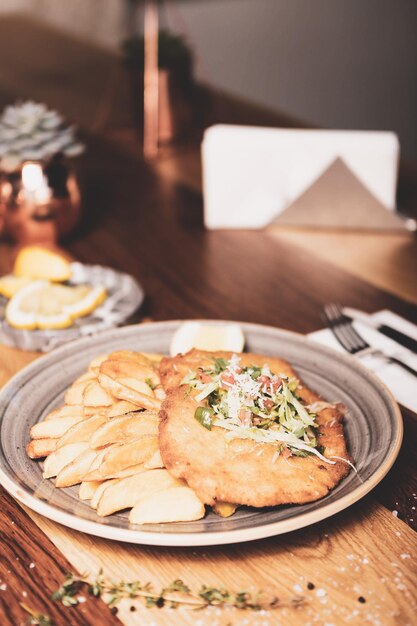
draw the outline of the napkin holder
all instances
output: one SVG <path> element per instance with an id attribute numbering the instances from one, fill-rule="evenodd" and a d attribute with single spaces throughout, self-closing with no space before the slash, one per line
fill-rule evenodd
<path id="1" fill-rule="evenodd" d="M 342 229 L 391 232 L 399 232 L 413 229 L 412 221 L 407 222 L 395 210 L 395 198 L 399 152 L 398 138 L 392 132 L 294 130 L 221 125 L 216 125 L 206 131 L 202 146 L 203 166 L 204 213 L 206 228 L 262 228 L 270 224 L 291 228 Z"/>

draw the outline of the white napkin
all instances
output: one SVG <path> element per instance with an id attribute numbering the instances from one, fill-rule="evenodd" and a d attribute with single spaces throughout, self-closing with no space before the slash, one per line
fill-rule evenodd
<path id="1" fill-rule="evenodd" d="M 268 128 L 219 124 L 205 130 L 202 148 L 204 204 L 204 217 L 207 228 L 263 228 L 284 211 L 323 174 L 337 158 L 341 158 L 353 174 L 384 207 L 394 211 L 399 149 L 398 136 L 390 132 L 319 130 Z"/>
<path id="2" fill-rule="evenodd" d="M 362 364 L 372 370 L 386 385 L 400 404 L 417 413 L 417 378 L 396 364 L 390 363 L 380 357 L 366 356 L 362 357 L 351 357 L 359 360 Z M 363 338 L 373 347 L 380 349 L 389 355 L 395 356 L 417 370 L 417 355 L 408 350 L 404 347 L 373 329 L 355 321 L 354 325 Z M 390 326 L 404 333 L 417 340 L 417 326 L 388 310 L 382 310 L 371 315 L 371 319 Z M 309 338 L 313 340 L 342 352 L 345 352 L 328 328 L 308 334 Z"/>

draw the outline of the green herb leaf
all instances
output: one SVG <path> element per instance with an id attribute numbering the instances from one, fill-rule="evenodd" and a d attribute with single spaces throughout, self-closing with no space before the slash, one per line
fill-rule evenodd
<path id="1" fill-rule="evenodd" d="M 29 616 L 26 622 L 27 626 L 53 626 L 53 623 L 51 619 L 48 615 L 41 613 L 31 608 L 24 603 L 20 603 L 21 608 L 26 612 Z"/>

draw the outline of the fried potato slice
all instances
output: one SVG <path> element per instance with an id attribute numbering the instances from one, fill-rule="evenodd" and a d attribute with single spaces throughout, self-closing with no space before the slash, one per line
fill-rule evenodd
<path id="1" fill-rule="evenodd" d="M 95 493 L 98 488 L 102 483 L 102 481 L 92 481 L 88 482 L 82 481 L 80 484 L 78 495 L 79 499 L 83 501 L 92 499 Z"/>
<path id="2" fill-rule="evenodd" d="M 102 363 L 100 367 L 100 373 L 109 376 L 115 380 L 125 378 L 134 379 L 146 383 L 147 379 L 151 383 L 150 387 L 157 386 L 160 382 L 159 374 L 155 369 L 152 364 L 146 365 L 132 361 L 112 360 L 107 360 Z"/>
<path id="3" fill-rule="evenodd" d="M 84 405 L 84 392 L 86 388 L 90 383 L 91 379 L 87 380 L 81 381 L 76 381 L 69 387 L 65 393 L 64 398 L 65 404 L 70 405 Z"/>
<path id="4" fill-rule="evenodd" d="M 142 356 L 148 359 L 152 362 L 153 365 L 158 366 L 164 357 L 164 355 L 156 353 L 148 353 L 144 352 L 143 351 Z"/>
<path id="5" fill-rule="evenodd" d="M 114 401 L 113 396 L 106 391 L 100 384 L 97 380 L 93 380 L 86 387 L 83 394 L 83 402 L 84 406 L 93 407 L 109 407 L 113 405 Z"/>
<path id="6" fill-rule="evenodd" d="M 46 415 L 43 421 L 54 420 L 60 418 L 71 416 L 83 415 L 83 407 L 80 403 L 80 405 L 64 405 L 52 411 Z"/>
<path id="7" fill-rule="evenodd" d="M 91 497 L 90 505 L 92 508 L 97 509 L 98 503 L 105 489 L 111 485 L 115 485 L 121 481 L 117 479 L 109 479 L 111 480 L 106 480 L 102 482 L 96 490 L 92 498 Z"/>
<path id="8" fill-rule="evenodd" d="M 147 469 L 161 469 L 165 467 L 165 466 L 160 453 L 159 449 L 144 463 L 144 467 Z"/>
<path id="9" fill-rule="evenodd" d="M 43 479 L 51 478 L 57 475 L 64 467 L 70 463 L 85 450 L 89 448 L 88 443 L 81 442 L 83 443 L 75 443 L 69 444 L 58 449 L 51 453 L 45 460 L 43 471 Z"/>
<path id="10" fill-rule="evenodd" d="M 115 400 L 113 405 L 105 410 L 105 415 L 110 418 L 121 416 L 131 412 L 134 412 L 138 410 L 137 404 L 132 403 L 125 400 Z"/>
<path id="11" fill-rule="evenodd" d="M 205 514 L 205 507 L 203 503 L 191 488 L 184 486 L 173 487 L 153 493 L 142 499 L 132 509 L 129 515 L 129 522 L 133 524 L 178 522 L 185 521 L 193 521 L 203 518 Z"/>
<path id="12" fill-rule="evenodd" d="M 102 448 L 114 443 L 120 443 L 146 435 L 157 435 L 159 419 L 156 413 L 147 411 L 130 413 L 109 420 L 92 434 L 90 445 L 92 449 Z"/>
<path id="13" fill-rule="evenodd" d="M 115 380 L 125 386 L 137 392 L 151 397 L 155 397 L 154 390 L 145 382 L 132 377 L 122 377 Z"/>
<path id="14" fill-rule="evenodd" d="M 141 464 L 136 464 L 132 466 L 130 466 L 116 473 L 115 472 L 114 478 L 125 478 L 142 472 L 146 470 L 144 463 L 139 463 Z"/>
<path id="15" fill-rule="evenodd" d="M 87 419 L 97 414 L 106 415 L 106 413 L 109 407 L 105 406 L 84 406 L 83 409 L 84 418 Z"/>
<path id="16" fill-rule="evenodd" d="M 213 505 L 213 509 L 215 513 L 221 517 L 227 518 L 234 514 L 236 510 L 238 507 L 238 505 L 230 503 L 222 502 L 218 501 Z"/>
<path id="17" fill-rule="evenodd" d="M 43 439 L 37 439 L 30 441 L 26 448 L 26 452 L 31 459 L 43 458 L 51 454 L 56 449 L 57 439 L 47 438 Z"/>
<path id="18" fill-rule="evenodd" d="M 56 447 L 59 448 L 70 443 L 84 442 L 88 442 L 97 430 L 110 420 L 104 415 L 97 414 L 92 416 L 77 423 L 66 431 L 64 435 L 59 440 Z"/>
<path id="19" fill-rule="evenodd" d="M 98 502 L 97 511 L 98 515 L 102 516 L 106 516 L 117 511 L 132 507 L 144 498 L 151 494 L 169 487 L 179 486 L 184 483 L 171 476 L 167 470 L 145 470 L 138 474 L 120 480 L 115 484 L 110 486 L 104 490 Z"/>
<path id="20" fill-rule="evenodd" d="M 30 435 L 32 439 L 57 438 L 57 439 L 61 437 L 72 427 L 84 419 L 82 415 L 71 416 L 48 420 L 34 424 L 30 430 Z"/>
<path id="21" fill-rule="evenodd" d="M 152 361 L 148 354 L 142 353 L 126 350 L 121 350 L 110 353 L 107 360 L 120 361 L 128 361 L 140 364 L 148 367 L 152 366 Z"/>
<path id="22" fill-rule="evenodd" d="M 91 499 L 96 490 L 99 486 L 105 482 L 109 483 L 113 479 L 110 479 L 106 481 L 82 481 L 80 487 L 79 498 L 83 500 Z M 143 464 L 138 464 L 125 469 L 117 473 L 114 478 L 125 478 L 144 471 L 146 469 Z"/>
<path id="23" fill-rule="evenodd" d="M 99 369 L 102 363 L 103 362 L 109 358 L 109 354 L 101 354 L 103 355 L 99 355 L 93 359 L 90 363 L 88 367 L 89 372 L 91 372 L 95 375 L 97 376 L 99 372 Z"/>
<path id="24" fill-rule="evenodd" d="M 104 374 L 100 373 L 99 376 L 99 382 L 107 391 L 120 400 L 126 400 L 135 404 L 140 407 L 152 410 L 159 410 L 161 405 L 161 401 L 150 395 L 145 394 L 135 390 L 119 382 Z M 150 387 L 149 390 L 151 392 Z"/>
<path id="25" fill-rule="evenodd" d="M 96 380 L 97 379 L 97 375 L 93 372 L 87 371 L 76 379 L 73 384 L 76 384 L 88 381 Z"/>
<path id="26" fill-rule="evenodd" d="M 96 452 L 88 448 L 87 448 L 71 462 L 64 467 L 57 475 L 55 485 L 59 488 L 68 487 L 80 483 L 85 475 L 88 471 L 97 454 Z"/>
<path id="27" fill-rule="evenodd" d="M 84 478 L 84 480 L 103 480 L 108 478 L 112 478 L 119 472 L 124 469 L 144 462 L 151 457 L 158 448 L 158 436 L 147 435 L 127 443 L 115 444 L 106 449 L 103 458 L 101 465 L 95 470 L 91 470 Z"/>
<path id="28" fill-rule="evenodd" d="M 98 469 L 103 461 L 104 456 L 107 451 L 107 449 L 103 449 L 105 450 L 95 451 L 97 452 L 97 456 L 96 457 L 92 463 L 90 468 L 89 469 L 89 473 L 94 471 Z M 88 480 L 85 476 L 83 480 Z"/>

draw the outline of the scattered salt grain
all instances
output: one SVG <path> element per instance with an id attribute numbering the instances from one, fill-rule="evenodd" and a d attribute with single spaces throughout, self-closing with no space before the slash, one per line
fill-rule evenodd
<path id="1" fill-rule="evenodd" d="M 397 510 L 393 510 L 392 513 L 393 516 L 398 517 L 398 512 Z"/>
<path id="2" fill-rule="evenodd" d="M 5 591 L 7 589 L 7 585 L 4 583 L 3 582 L 0 586 L 0 590 L 3 591 Z"/>
<path id="3" fill-rule="evenodd" d="M 402 553 L 400 556 L 401 559 L 406 560 L 404 559 L 408 559 L 410 558 L 410 554 L 406 553 Z"/>
<path id="4" fill-rule="evenodd" d="M 86 602 L 86 598 L 83 596 L 78 596 L 77 599 L 80 604 Z"/>
<path id="5" fill-rule="evenodd" d="M 368 564 L 369 563 L 369 559 L 366 557 L 362 559 L 362 563 L 364 564 Z"/>
<path id="6" fill-rule="evenodd" d="M 399 537 L 401 536 L 401 532 L 400 531 L 396 531 L 395 534 L 398 538 Z"/>
<path id="7" fill-rule="evenodd" d="M 22 591 L 22 596 L 26 598 L 27 596 L 27 592 L 26 591 Z"/>
<path id="8" fill-rule="evenodd" d="M 36 567 L 35 563 L 32 562 L 29 564 L 29 568 L 32 569 Z"/>
<path id="9" fill-rule="evenodd" d="M 301 594 L 303 591 L 303 589 L 301 585 L 299 584 L 294 584 L 293 588 L 294 592 L 299 593 Z"/>
<path id="10" fill-rule="evenodd" d="M 327 593 L 325 589 L 322 588 L 318 589 L 317 588 L 316 595 L 318 597 L 323 597 L 328 594 Z"/>

